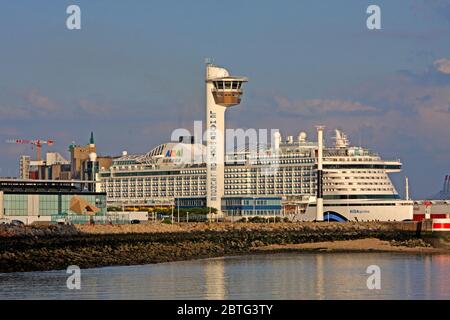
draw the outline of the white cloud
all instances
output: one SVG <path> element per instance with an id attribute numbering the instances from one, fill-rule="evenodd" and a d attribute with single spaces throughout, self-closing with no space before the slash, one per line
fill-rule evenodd
<path id="1" fill-rule="evenodd" d="M 307 116 L 320 115 L 327 113 L 364 113 L 377 111 L 377 109 L 371 106 L 365 105 L 359 102 L 336 99 L 311 99 L 290 101 L 289 99 L 281 96 L 276 96 L 274 99 L 277 104 L 278 110 L 290 113 Z"/>
<path id="2" fill-rule="evenodd" d="M 27 108 L 19 107 L 7 106 L 1 105 L 0 108 L 0 118 L 3 119 L 27 119 L 31 118 L 31 112 Z"/>
<path id="3" fill-rule="evenodd" d="M 434 60 L 434 65 L 437 70 L 438 71 L 445 74 L 450 74 L 450 60 L 445 58 L 443 58 L 435 61 Z"/>
<path id="4" fill-rule="evenodd" d="M 29 91 L 28 91 L 23 95 L 26 101 L 32 105 L 33 109 L 34 110 L 38 112 L 45 113 L 51 112 L 52 113 L 62 111 L 62 108 L 59 107 L 58 104 L 53 101 L 47 96 L 43 95 L 36 90 L 34 89 Z"/>
<path id="5" fill-rule="evenodd" d="M 105 105 L 99 104 L 95 102 L 84 99 L 82 99 L 78 101 L 78 105 L 82 111 L 88 114 L 95 115 L 104 115 L 108 114 L 111 110 L 110 108 Z"/>
<path id="6" fill-rule="evenodd" d="M 66 117 L 68 110 L 61 105 L 55 102 L 47 96 L 43 95 L 33 88 L 24 92 L 20 92 L 14 99 L 18 100 L 14 103 L 6 105 L 0 105 L 0 117 L 3 119 L 10 119 L 21 120 L 36 119 L 59 118 Z"/>

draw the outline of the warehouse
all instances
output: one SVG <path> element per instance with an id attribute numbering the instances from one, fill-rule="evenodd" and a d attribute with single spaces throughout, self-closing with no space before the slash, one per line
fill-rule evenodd
<path id="1" fill-rule="evenodd" d="M 104 218 L 106 214 L 106 193 L 90 192 L 88 186 L 89 182 L 85 181 L 24 180 L 10 179 L 0 180 L 0 219 L 6 220 L 21 220 L 24 224 L 41 223 L 54 223 L 62 221 L 81 222 L 87 222 L 99 219 Z"/>

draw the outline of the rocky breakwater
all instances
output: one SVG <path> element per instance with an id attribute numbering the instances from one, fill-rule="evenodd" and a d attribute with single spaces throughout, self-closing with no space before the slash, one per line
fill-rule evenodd
<path id="1" fill-rule="evenodd" d="M 64 269 L 71 265 L 76 265 L 83 268 L 118 265 L 134 265 L 230 255 L 245 254 L 254 252 L 253 248 L 265 246 L 373 238 L 392 241 L 408 241 L 418 237 L 414 224 L 396 223 L 352 223 L 227 223 L 187 223 L 179 225 L 150 224 L 115 226 L 69 226 L 27 227 L 0 226 L 0 272 L 7 272 Z"/>

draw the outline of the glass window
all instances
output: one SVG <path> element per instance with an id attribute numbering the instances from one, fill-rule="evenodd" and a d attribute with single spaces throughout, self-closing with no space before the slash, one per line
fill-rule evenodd
<path id="1" fill-rule="evenodd" d="M 58 195 L 40 195 L 39 200 L 39 214 L 42 215 L 55 215 L 59 213 L 58 199 Z"/>
<path id="2" fill-rule="evenodd" d="M 7 216 L 23 216 L 28 215 L 28 197 L 27 195 L 15 194 L 7 194 L 5 195 L 4 196 L 4 214 Z"/>

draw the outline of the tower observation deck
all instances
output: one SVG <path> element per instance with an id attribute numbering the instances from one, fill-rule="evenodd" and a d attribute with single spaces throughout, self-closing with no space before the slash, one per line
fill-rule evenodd
<path id="1" fill-rule="evenodd" d="M 206 134 L 207 156 L 206 155 L 207 169 L 207 206 L 218 209 L 218 214 L 221 215 L 221 200 L 224 193 L 224 180 L 225 122 L 225 110 L 229 107 L 240 104 L 243 92 L 242 87 L 243 83 L 249 81 L 244 77 L 240 77 L 230 76 L 229 72 L 224 68 L 208 63 L 206 66 L 206 74 L 205 78 L 206 84 L 205 89 L 206 97 L 206 126 L 205 124 Z"/>
<path id="2" fill-rule="evenodd" d="M 221 78 L 212 80 L 213 86 L 212 93 L 216 104 L 226 107 L 234 106 L 240 104 L 243 92 L 241 88 L 242 84 L 248 80 L 245 78 L 225 77 Z"/>

